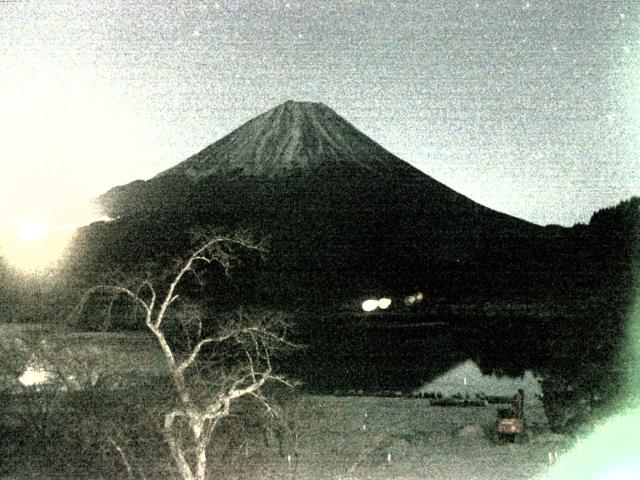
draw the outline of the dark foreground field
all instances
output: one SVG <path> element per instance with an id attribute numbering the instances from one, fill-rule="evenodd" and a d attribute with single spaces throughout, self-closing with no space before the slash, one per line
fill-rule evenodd
<path id="1" fill-rule="evenodd" d="M 304 395 L 280 401 L 286 424 L 271 419 L 255 407 L 245 405 L 221 427 L 210 451 L 211 478 L 238 479 L 449 479 L 454 480 L 477 479 L 497 480 L 534 478 L 549 469 L 549 452 L 557 452 L 561 458 L 574 440 L 549 432 L 541 405 L 527 405 L 528 440 L 521 444 L 499 443 L 494 434 L 496 406 L 470 407 L 433 407 L 425 399 L 321 396 Z M 18 405 L 9 398 L 3 399 L 0 479 L 101 478 L 176 478 L 167 449 L 158 431 L 162 421 L 161 406 L 169 391 L 155 386 L 115 395 L 81 394 L 61 401 L 52 397 L 39 401 L 34 413 L 25 413 L 29 402 Z"/>

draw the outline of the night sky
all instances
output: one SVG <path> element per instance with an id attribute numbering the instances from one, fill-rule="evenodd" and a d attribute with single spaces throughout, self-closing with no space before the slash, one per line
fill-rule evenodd
<path id="1" fill-rule="evenodd" d="M 0 156 L 3 168 L 0 189 L 5 230 L 30 214 L 53 226 L 85 220 L 75 205 L 118 184 L 149 177 L 171 167 L 253 117 L 288 99 L 324 102 L 388 150 L 442 182 L 486 206 L 541 224 L 587 222 L 592 212 L 640 192 L 640 5 L 634 1 L 546 1 L 314 2 L 279 1 L 167 2 L 120 1 L 90 2 L 0 2 Z"/>

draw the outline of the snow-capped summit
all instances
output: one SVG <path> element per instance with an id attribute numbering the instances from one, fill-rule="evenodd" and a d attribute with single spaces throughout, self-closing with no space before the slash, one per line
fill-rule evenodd
<path id="1" fill-rule="evenodd" d="M 195 180 L 212 175 L 239 175 L 269 177 L 278 177 L 301 173 L 308 174 L 323 169 L 347 166 L 376 174 L 389 173 L 398 167 L 397 163 L 402 161 L 369 138 L 330 108 L 321 103 L 287 101 L 249 121 L 221 139 L 177 165 L 163 172 L 159 176 L 181 174 Z"/>

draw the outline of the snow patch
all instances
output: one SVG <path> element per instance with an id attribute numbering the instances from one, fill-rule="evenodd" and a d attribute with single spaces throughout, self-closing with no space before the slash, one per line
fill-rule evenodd
<path id="1" fill-rule="evenodd" d="M 394 165 L 403 162 L 362 133 L 324 104 L 318 103 L 288 101 L 258 116 L 180 164 L 159 174 L 158 177 L 171 174 L 184 174 L 195 180 L 212 175 L 242 172 L 243 175 L 272 177 L 285 176 L 294 170 L 311 171 L 318 167 L 319 163 L 354 166 L 369 174 L 383 175 L 394 170 Z"/>

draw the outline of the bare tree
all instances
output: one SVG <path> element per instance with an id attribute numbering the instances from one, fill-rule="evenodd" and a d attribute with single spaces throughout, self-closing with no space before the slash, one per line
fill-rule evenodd
<path id="1" fill-rule="evenodd" d="M 204 336 L 202 323 L 190 304 L 181 300 L 178 290 L 186 276 L 192 274 L 198 277 L 197 266 L 219 264 L 227 273 L 236 257 L 234 247 L 240 247 L 263 253 L 264 246 L 243 233 L 230 236 L 216 235 L 210 236 L 180 265 L 161 295 L 150 279 L 143 280 L 133 287 L 103 284 L 94 286 L 86 291 L 76 311 L 80 312 L 90 297 L 95 294 L 107 294 L 126 297 L 143 312 L 144 322 L 157 340 L 162 351 L 177 394 L 177 402 L 164 417 L 164 435 L 175 463 L 183 480 L 204 480 L 207 470 L 207 448 L 214 430 L 221 420 L 229 415 L 231 406 L 238 399 L 249 396 L 261 402 L 270 413 L 274 410 L 260 389 L 271 381 L 291 385 L 285 378 L 274 373 L 271 361 L 273 350 L 293 345 L 286 340 L 286 322 L 281 315 L 267 313 L 251 314 L 241 311 L 229 321 L 220 323 L 214 335 Z M 189 342 L 184 342 L 179 349 L 167 334 L 167 326 L 170 310 L 176 310 L 178 304 L 183 304 L 181 324 L 188 330 Z M 185 312 L 190 322 L 185 323 Z"/>

